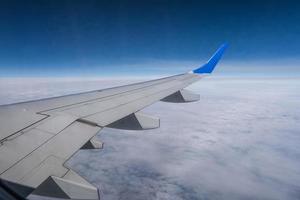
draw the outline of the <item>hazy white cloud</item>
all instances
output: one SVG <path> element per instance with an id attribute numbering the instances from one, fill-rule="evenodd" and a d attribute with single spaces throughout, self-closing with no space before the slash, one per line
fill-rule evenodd
<path id="1" fill-rule="evenodd" d="M 158 103 L 149 108 L 145 112 L 161 117 L 161 128 L 156 130 L 140 132 L 115 130 L 109 129 L 103 130 L 99 138 L 105 142 L 105 149 L 101 151 L 92 151 L 81 152 L 74 157 L 70 163 L 79 172 L 101 188 L 104 199 L 266 199 L 298 199 L 300 195 L 300 158 L 300 149 L 299 145 L 300 137 L 297 133 L 300 129 L 298 121 L 300 117 L 297 91 L 300 87 L 299 81 L 295 80 L 224 80 L 205 80 L 191 88 L 202 94 L 200 102 L 188 104 L 178 104 Z"/>
<path id="2" fill-rule="evenodd" d="M 203 199 L 300 199 L 300 134 L 300 108 L 299 97 L 300 81 L 296 79 L 251 79 L 207 78 L 189 88 L 201 94 L 201 100 L 195 103 L 183 104 L 176 104 L 159 102 L 143 111 L 161 117 L 161 125 L 159 129 L 144 131 L 129 131 L 110 129 L 103 129 L 97 137 L 106 143 L 103 150 L 80 151 L 70 160 L 69 165 L 78 172 L 100 188 L 103 200 L 124 199 L 160 199 L 164 200 Z M 111 85 L 118 85 L 129 81 L 120 82 L 105 80 L 71 80 L 65 81 L 61 80 L 37 80 L 17 85 L 18 81 L 13 80 L 4 87 L 1 83 L 0 102 L 8 103 L 22 100 L 53 96 L 69 93 L 101 88 Z"/>
<path id="3" fill-rule="evenodd" d="M 81 78 L 79 77 L 75 78 L 63 77 L 61 78 L 0 78 L 0 105 L 18 102 L 51 97 L 94 90 L 123 85 L 141 81 L 141 79 L 137 77 L 115 77 L 114 79 L 110 78 L 101 77 Z"/>

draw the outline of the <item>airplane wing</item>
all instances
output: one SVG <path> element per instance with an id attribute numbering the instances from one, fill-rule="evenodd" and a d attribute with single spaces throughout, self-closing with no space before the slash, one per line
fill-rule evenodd
<path id="1" fill-rule="evenodd" d="M 206 64 L 190 72 L 160 79 L 118 87 L 59 97 L 0 106 L 0 199 L 24 199 L 31 194 L 47 197 L 70 199 L 99 199 L 98 189 L 73 171 L 63 164 L 80 149 L 93 149 L 102 147 L 101 142 L 97 141 L 94 136 L 104 127 L 139 130 L 155 128 L 159 127 L 159 119 L 140 113 L 142 109 L 158 101 L 173 102 L 189 102 L 198 100 L 200 96 L 183 89 L 189 85 L 199 80 L 205 75 L 210 74 L 220 59 L 227 46 L 225 43 L 216 52 Z"/>

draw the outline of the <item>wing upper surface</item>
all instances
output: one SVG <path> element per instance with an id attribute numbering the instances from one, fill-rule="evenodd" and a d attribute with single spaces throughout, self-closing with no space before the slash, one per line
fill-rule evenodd
<path id="1" fill-rule="evenodd" d="M 79 95 L 73 95 L 59 98 L 47 99 L 43 101 L 35 101 L 5 106 L 1 108 L 2 116 L 7 116 L 4 112 L 14 110 L 24 110 L 30 114 L 28 121 L 25 114 L 21 125 L 13 126 L 19 122 L 19 117 L 15 123 L 13 117 L 9 117 L 10 121 L 9 124 L 4 120 L 0 122 L 2 126 L 12 125 L 13 127 L 5 129 L 7 131 L 6 137 L 2 139 L 0 149 L 0 176 L 2 179 L 37 189 L 35 191 L 40 191 L 45 181 L 49 182 L 49 177 L 52 177 L 50 183 L 58 182 L 62 185 L 66 185 L 64 176 L 71 170 L 63 164 L 70 158 L 70 157 L 94 137 L 101 128 L 140 110 L 149 105 L 181 89 L 198 80 L 200 77 L 194 74 L 183 74 L 177 76 L 145 83 L 131 85 L 108 90 L 96 91 Z M 81 184 L 83 188 L 89 188 L 87 195 L 93 196 L 98 195 L 97 189 L 85 184 Z M 77 188 L 77 178 L 75 182 L 66 188 L 72 187 Z M 74 194 L 70 194 L 72 199 L 76 199 Z M 43 189 L 45 195 L 51 195 Z M 20 112 L 15 112 L 16 116 Z M 43 193 L 37 192 L 35 194 L 41 194 Z"/>
<path id="2" fill-rule="evenodd" d="M 76 199 L 99 199 L 98 190 L 66 166 L 65 163 L 72 155 L 80 149 L 93 148 L 99 148 L 102 144 L 93 138 L 103 127 L 113 124 L 120 124 L 116 121 L 123 119 L 122 123 L 133 119 L 142 124 L 138 127 L 158 127 L 160 123 L 156 120 L 143 115 L 134 114 L 148 106 L 160 100 L 167 101 L 182 96 L 181 102 L 185 100 L 188 102 L 198 98 L 183 90 L 182 89 L 202 78 L 200 73 L 187 73 L 169 77 L 110 89 L 93 91 L 84 93 L 15 104 L 10 105 L 0 106 L 0 132 L 1 136 L 0 151 L 0 178 L 5 180 L 11 182 L 35 189 L 33 193 L 40 195 L 51 196 L 51 191 L 56 190 L 65 198 Z"/>

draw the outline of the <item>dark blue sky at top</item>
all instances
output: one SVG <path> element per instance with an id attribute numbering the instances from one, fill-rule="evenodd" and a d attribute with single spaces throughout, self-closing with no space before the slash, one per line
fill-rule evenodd
<path id="1" fill-rule="evenodd" d="M 36 76 L 75 75 L 86 74 L 95 76 L 103 74 L 116 74 L 120 71 L 130 73 L 143 73 L 143 63 L 151 63 L 155 64 L 161 62 L 202 61 L 208 58 L 219 45 L 225 41 L 229 43 L 230 47 L 226 53 L 224 62 L 241 62 L 250 63 L 258 61 L 264 61 L 268 62 L 282 60 L 296 63 L 300 55 L 300 5 L 295 1 L 190 1 L 166 0 L 156 1 L 152 0 L 146 1 L 75 1 L 54 0 L 50 1 L 39 0 L 35 1 L 0 1 L 0 76 Z M 137 70 L 131 67 L 141 64 Z M 118 66 L 125 66 L 121 71 Z"/>

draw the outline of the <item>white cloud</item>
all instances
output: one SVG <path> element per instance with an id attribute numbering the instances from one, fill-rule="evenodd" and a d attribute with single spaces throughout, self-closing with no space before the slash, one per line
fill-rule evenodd
<path id="1" fill-rule="evenodd" d="M 189 88 L 201 94 L 201 100 L 195 103 L 185 104 L 157 103 L 144 111 L 161 118 L 161 128 L 147 131 L 128 131 L 109 129 L 104 129 L 98 137 L 105 142 L 105 149 L 98 151 L 80 151 L 69 163 L 73 168 L 100 188 L 104 199 L 174 199 L 178 200 L 187 199 L 299 199 L 300 193 L 300 149 L 299 145 L 300 137 L 299 133 L 300 127 L 300 108 L 299 97 L 300 81 L 296 79 L 285 80 L 281 79 L 220 79 L 213 78 L 203 80 Z M 0 102 L 8 103 L 17 101 L 58 95 L 120 84 L 131 81 L 120 82 L 105 80 L 75 80 L 41 80 L 29 81 L 25 85 L 23 81 L 6 80 L 6 86 L 1 86 Z"/>

